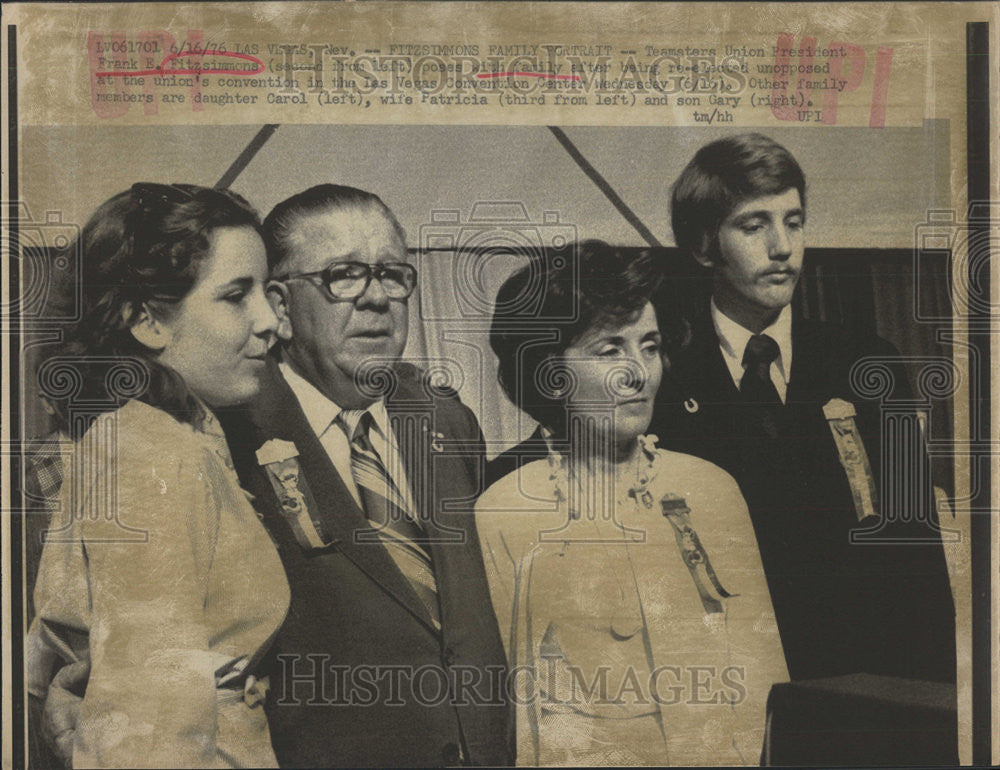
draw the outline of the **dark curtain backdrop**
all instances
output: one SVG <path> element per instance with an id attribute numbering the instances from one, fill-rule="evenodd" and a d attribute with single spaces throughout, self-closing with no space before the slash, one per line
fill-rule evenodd
<path id="1" fill-rule="evenodd" d="M 874 332 L 891 343 L 906 357 L 953 359 L 953 349 L 939 341 L 940 334 L 951 334 L 950 261 L 947 256 L 922 254 L 916 261 L 911 250 L 880 250 L 843 252 L 828 248 L 809 254 L 796 301 L 805 316 L 833 322 L 854 330 Z M 951 398 L 930 398 L 926 437 L 931 445 L 951 445 L 954 433 L 954 404 Z M 953 465 L 950 455 L 932 452 L 932 468 L 935 485 L 953 495 Z M 911 386 L 918 398 L 922 397 L 919 381 L 923 362 L 907 363 Z"/>

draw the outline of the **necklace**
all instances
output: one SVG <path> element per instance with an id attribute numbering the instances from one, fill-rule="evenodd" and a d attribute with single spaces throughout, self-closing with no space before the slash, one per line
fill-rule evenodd
<path id="1" fill-rule="evenodd" d="M 656 474 L 654 463 L 656 456 L 656 443 L 658 439 L 655 435 L 642 435 L 637 438 L 638 447 L 634 461 L 630 461 L 624 473 L 616 473 L 611 478 L 615 491 L 615 505 L 619 508 L 631 504 L 636 507 L 641 500 L 646 508 L 652 508 L 655 501 L 648 489 Z M 552 442 L 548 441 L 548 461 L 550 474 L 549 478 L 553 485 L 553 495 L 559 506 L 565 502 L 569 510 L 569 517 L 575 521 L 581 518 L 581 502 L 591 516 L 594 514 L 593 506 L 584 493 L 586 486 L 579 474 L 574 474 L 575 485 L 571 486 L 566 460 L 562 453 L 555 450 Z M 627 479 L 631 471 L 632 479 Z"/>
<path id="2" fill-rule="evenodd" d="M 663 516 L 671 525 L 681 559 L 687 568 L 700 597 L 706 616 L 724 612 L 723 600 L 739 594 L 732 594 L 724 588 L 713 568 L 707 553 L 690 521 L 690 511 L 684 498 L 668 492 L 658 501 L 649 490 L 658 472 L 654 465 L 657 437 L 650 435 L 639 436 L 634 471 L 634 479 L 624 494 L 616 494 L 616 511 L 630 503 L 638 511 L 640 502 L 645 509 L 652 510 L 658 502 Z M 577 495 L 573 496 L 565 460 L 560 452 L 555 451 L 550 440 L 548 461 L 554 496 L 560 506 L 566 502 L 571 520 L 580 520 L 581 513 L 573 498 L 579 498 L 583 489 L 578 478 L 575 488 Z M 589 504 L 587 511 L 590 520 L 595 520 L 593 506 Z M 625 474 L 615 474 L 615 481 Z"/>

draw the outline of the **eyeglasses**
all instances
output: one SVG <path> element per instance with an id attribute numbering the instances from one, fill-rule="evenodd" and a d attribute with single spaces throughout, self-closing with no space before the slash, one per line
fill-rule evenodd
<path id="1" fill-rule="evenodd" d="M 177 185 L 169 185 L 142 182 L 134 184 L 131 189 L 131 203 L 132 207 L 127 217 L 126 226 L 133 234 L 137 233 L 145 223 L 146 218 L 155 211 L 160 210 L 172 205 L 179 205 L 194 200 L 194 196 L 184 188 Z"/>
<path id="2" fill-rule="evenodd" d="M 183 204 L 195 199 L 192 194 L 180 186 L 141 182 L 134 184 L 131 189 L 131 210 L 125 220 L 125 236 L 132 242 L 132 254 L 140 257 L 147 254 L 152 244 L 153 233 L 149 232 L 149 217 L 156 211 L 162 211 L 172 205 Z"/>
<path id="3" fill-rule="evenodd" d="M 168 185 L 156 183 L 139 182 L 133 185 L 131 189 L 131 196 L 134 209 L 148 214 L 155 206 L 165 204 L 180 204 L 194 199 L 193 195 L 182 187 L 172 184 Z"/>
<path id="4" fill-rule="evenodd" d="M 405 263 L 387 263 L 371 264 L 355 262 L 340 262 L 319 271 L 288 275 L 274 279 L 280 282 L 302 279 L 323 287 L 332 299 L 350 301 L 361 297 L 367 290 L 372 279 L 377 279 L 386 295 L 392 300 L 404 300 L 411 296 L 417 284 L 417 271 L 412 265 Z"/>

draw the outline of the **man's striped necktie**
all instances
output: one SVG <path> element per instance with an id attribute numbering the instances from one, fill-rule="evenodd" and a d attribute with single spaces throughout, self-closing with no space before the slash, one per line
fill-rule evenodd
<path id="1" fill-rule="evenodd" d="M 373 422 L 372 414 L 366 410 L 343 410 L 339 418 L 350 441 L 352 474 L 359 493 L 366 516 L 396 564 L 426 607 L 436 628 L 440 629 L 440 614 L 431 553 L 426 543 L 426 534 L 418 523 L 405 498 L 372 445 L 369 435 Z"/>

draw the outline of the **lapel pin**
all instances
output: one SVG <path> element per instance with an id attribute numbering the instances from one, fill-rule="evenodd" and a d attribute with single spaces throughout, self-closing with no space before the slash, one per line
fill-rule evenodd
<path id="1" fill-rule="evenodd" d="M 699 409 L 699 405 L 697 401 L 693 398 L 688 398 L 684 403 L 684 407 L 688 413 L 695 414 Z"/>
<path id="2" fill-rule="evenodd" d="M 428 425 L 424 424 L 422 427 L 422 432 L 430 434 L 432 440 L 431 443 L 431 447 L 432 451 L 440 453 L 443 452 L 443 447 L 441 443 L 445 438 L 444 433 L 436 431 L 431 431 Z"/>

